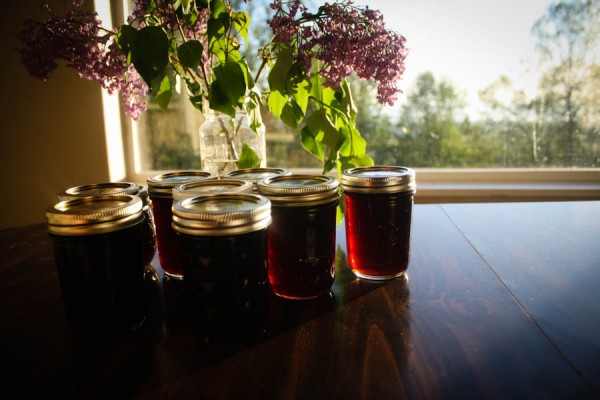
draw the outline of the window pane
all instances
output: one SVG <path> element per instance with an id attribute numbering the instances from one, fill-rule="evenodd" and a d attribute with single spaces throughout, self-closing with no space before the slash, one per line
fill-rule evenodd
<path id="1" fill-rule="evenodd" d="M 496 2 L 476 0 L 459 0 L 451 2 L 436 0 L 407 1 L 363 0 L 354 3 L 382 10 L 389 27 L 405 35 L 410 52 L 404 77 L 399 83 L 404 93 L 394 107 L 383 107 L 376 103 L 373 82 L 352 81 L 353 93 L 359 112 L 357 127 L 368 142 L 368 154 L 379 164 L 392 164 L 419 167 L 598 167 L 600 160 L 600 57 L 599 43 L 600 2 L 581 0 L 539 0 Z M 173 100 L 167 113 L 152 105 L 138 125 L 143 169 L 199 168 L 198 130 L 202 120 L 201 114 L 189 105 L 184 95 Z M 295 167 L 320 167 L 321 163 L 301 148 L 299 133 L 273 118 L 267 110 L 262 109 L 267 135 L 267 161 L 270 166 Z M 241 7 L 252 7 L 254 28 L 268 28 L 265 15 L 268 1 L 254 0 Z M 254 37 L 268 37 L 268 32 L 258 30 Z"/>

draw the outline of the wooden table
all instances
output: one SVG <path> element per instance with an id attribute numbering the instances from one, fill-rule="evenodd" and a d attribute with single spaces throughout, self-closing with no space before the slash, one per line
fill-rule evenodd
<path id="1" fill-rule="evenodd" d="M 0 231 L 0 357 L 4 373 L 0 374 L 2 398 L 20 397 L 193 398 L 327 399 L 384 398 L 598 398 L 600 394 L 600 202 L 415 205 L 408 281 L 400 279 L 378 284 L 354 278 L 346 263 L 343 229 L 338 232 L 337 275 L 331 297 L 302 302 L 271 298 L 266 328 L 257 335 L 207 338 L 199 331 L 179 283 L 163 280 L 156 259 L 147 271 L 148 297 L 148 318 L 140 330 L 115 340 L 90 340 L 73 335 L 66 322 L 50 244 L 43 225 Z"/>

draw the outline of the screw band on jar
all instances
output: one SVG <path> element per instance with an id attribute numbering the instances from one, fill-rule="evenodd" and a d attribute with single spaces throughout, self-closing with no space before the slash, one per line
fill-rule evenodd
<path id="1" fill-rule="evenodd" d="M 85 197 L 61 201 L 53 206 L 47 209 L 46 214 L 48 223 L 47 228 L 49 232 L 54 234 L 74 236 L 106 233 L 125 228 L 136 224 L 143 219 L 142 209 L 143 205 L 140 197 L 129 195 L 105 195 L 103 196 Z"/>
<path id="2" fill-rule="evenodd" d="M 338 200 L 338 181 L 334 178 L 324 175 L 290 175 L 288 176 L 280 176 L 264 179 L 258 183 L 259 193 L 269 198 L 274 205 L 285 207 L 308 206 L 322 204 Z"/>
<path id="3" fill-rule="evenodd" d="M 414 169 L 398 166 L 373 166 L 369 167 L 359 167 L 346 170 L 342 173 L 341 180 L 341 186 L 344 191 L 366 193 L 386 193 L 410 191 L 416 191 L 415 174 Z"/>
<path id="4" fill-rule="evenodd" d="M 99 183 L 76 186 L 69 188 L 58 194 L 59 199 L 62 200 L 92 196 L 105 195 L 112 195 L 125 194 L 134 195 L 139 191 L 139 187 L 137 184 L 129 182 L 107 182 L 103 183 Z"/>
<path id="5" fill-rule="evenodd" d="M 174 187 L 188 182 L 215 179 L 218 177 L 211 173 L 204 171 L 177 171 L 158 175 L 150 178 L 147 181 L 149 193 L 152 198 L 157 197 L 168 198 L 172 198 L 172 191 Z"/>
<path id="6" fill-rule="evenodd" d="M 174 202 L 176 202 L 188 198 L 204 195 L 222 193 L 252 193 L 253 189 L 252 183 L 247 181 L 236 179 L 213 179 L 211 180 L 206 180 L 190 182 L 176 186 L 172 189 Z"/>
<path id="7" fill-rule="evenodd" d="M 269 200 L 262 196 L 244 193 L 219 193 L 221 194 L 206 195 L 184 199 L 173 204 L 173 228 L 178 232 L 194 235 L 215 236 L 233 235 L 247 233 L 266 228 L 271 222 L 271 204 Z"/>
<path id="8" fill-rule="evenodd" d="M 231 178 L 244 180 L 256 184 L 260 181 L 264 179 L 273 177 L 278 176 L 286 176 L 291 174 L 290 170 L 282 168 L 249 168 L 245 169 L 240 169 L 232 171 L 226 174 L 226 177 Z"/>

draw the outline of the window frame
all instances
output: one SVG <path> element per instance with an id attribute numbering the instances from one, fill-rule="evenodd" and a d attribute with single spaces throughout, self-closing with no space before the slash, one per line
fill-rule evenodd
<path id="1" fill-rule="evenodd" d="M 417 180 L 417 193 L 415 197 L 416 202 L 427 203 L 453 202 L 540 201 L 583 200 L 600 200 L 600 168 L 451 168 L 445 169 L 415 168 Z M 106 124 L 107 138 L 120 135 L 124 151 L 116 156 L 109 156 L 109 165 L 120 170 L 125 166 L 124 180 L 145 184 L 148 178 L 167 171 L 149 170 L 145 171 L 141 170 L 140 156 L 137 149 L 139 140 L 136 124 L 124 114 L 118 96 L 104 97 L 104 110 L 116 110 L 115 101 L 120 111 L 120 133 L 114 133 L 115 125 Z M 127 0 L 96 0 L 96 10 L 99 3 L 109 4 L 114 27 L 124 23 L 128 14 L 124 5 Z M 293 173 L 321 173 L 318 169 L 291 168 Z M 331 175 L 337 175 L 334 170 Z"/>

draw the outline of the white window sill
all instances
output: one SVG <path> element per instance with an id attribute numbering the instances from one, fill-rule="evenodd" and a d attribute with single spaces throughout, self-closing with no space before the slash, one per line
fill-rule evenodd
<path id="1" fill-rule="evenodd" d="M 416 203 L 498 202 L 505 201 L 557 201 L 580 200 L 600 200 L 600 169 L 445 169 L 420 169 L 416 168 L 417 190 L 415 198 Z M 145 171 L 129 178 L 146 186 L 145 180 L 150 177 L 168 171 Z M 292 169 L 293 173 L 302 173 L 319 174 L 320 170 L 312 169 Z"/>

